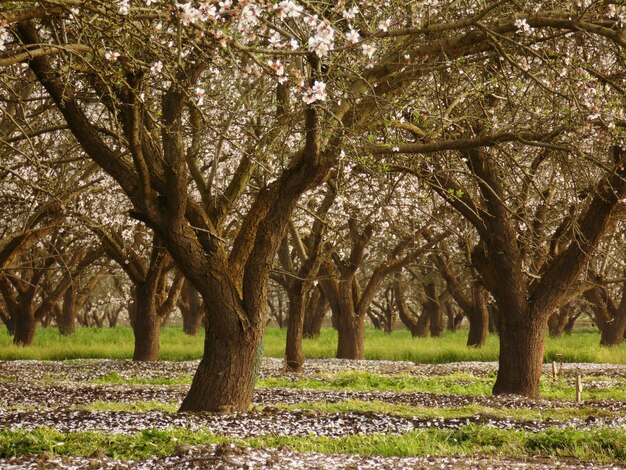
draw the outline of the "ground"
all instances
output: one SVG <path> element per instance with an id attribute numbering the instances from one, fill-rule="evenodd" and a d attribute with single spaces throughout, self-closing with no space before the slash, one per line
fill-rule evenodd
<path id="1" fill-rule="evenodd" d="M 149 429 L 156 432 L 176 427 L 190 430 L 207 429 L 213 433 L 235 439 L 246 439 L 265 436 L 323 436 L 338 438 L 354 435 L 400 435 L 417 430 L 458 429 L 478 424 L 499 429 L 514 429 L 535 433 L 547 429 L 609 429 L 626 430 L 626 401 L 606 399 L 587 400 L 580 404 L 569 400 L 531 400 L 513 396 L 499 397 L 438 393 L 362 390 L 305 390 L 287 387 L 259 388 L 255 393 L 253 406 L 248 413 L 196 414 L 175 413 L 172 403 L 180 403 L 188 387 L 184 382 L 193 374 L 198 362 L 135 363 L 130 361 L 96 360 L 78 360 L 63 362 L 41 361 L 0 361 L 0 430 L 32 430 L 44 427 L 67 433 L 83 431 L 100 431 L 112 434 L 130 435 Z M 518 458 L 498 458 L 493 456 L 453 457 L 389 457 L 295 452 L 286 446 L 257 448 L 231 443 L 189 445 L 181 442 L 171 455 L 151 458 L 140 461 L 123 461 L 98 450 L 88 457 L 59 456 L 54 452 L 42 452 L 37 455 L 0 458 L 0 468 L 285 468 L 489 468 L 493 469 L 624 468 L 617 464 L 600 464 L 583 461 L 526 455 Z M 307 360 L 303 374 L 297 376 L 285 373 L 281 360 L 264 358 L 260 370 L 261 379 L 282 378 L 317 378 L 347 371 L 363 371 L 384 375 L 403 374 L 433 376 L 464 374 L 483 376 L 495 372 L 496 363 L 457 363 L 442 365 L 421 365 L 408 362 L 375 361 Z M 365 411 L 322 412 L 283 406 L 318 402 L 339 403 L 354 400 L 415 407 L 450 409 L 478 405 L 502 411 L 491 415 L 477 414 L 460 417 L 412 416 Z M 607 381 L 626 379 L 626 366 L 601 364 L 567 364 L 562 372 L 571 379 L 578 374 L 597 378 L 593 386 L 603 387 Z M 569 410 L 584 407 L 588 412 L 585 418 L 575 417 L 560 419 L 517 419 L 506 416 L 516 410 Z M 89 407 L 95 404 L 131 404 L 137 402 L 164 404 L 161 410 L 156 404 L 150 410 L 101 410 Z M 550 366 L 546 365 L 545 373 L 550 375 Z"/>

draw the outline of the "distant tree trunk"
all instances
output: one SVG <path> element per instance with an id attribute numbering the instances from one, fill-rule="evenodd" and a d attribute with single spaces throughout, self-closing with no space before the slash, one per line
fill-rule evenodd
<path id="1" fill-rule="evenodd" d="M 332 310 L 336 317 L 336 326 L 338 334 L 338 345 L 336 355 L 337 358 L 349 359 L 364 359 L 364 325 L 365 315 L 356 313 L 354 307 L 354 297 L 355 280 L 351 277 L 348 279 L 343 279 L 332 282 L 333 288 L 324 290 L 324 294 L 328 300 Z M 323 285 L 329 282 L 324 280 Z"/>
<path id="2" fill-rule="evenodd" d="M 575 315 L 570 317 L 564 329 L 565 334 L 570 335 L 572 334 L 574 326 L 576 321 L 579 317 L 580 316 L 580 312 Z M 625 333 L 626 335 L 626 330 Z"/>
<path id="3" fill-rule="evenodd" d="M 406 303 L 400 282 L 397 279 L 394 283 L 394 296 L 396 301 L 396 305 L 400 319 L 409 330 L 411 333 L 412 337 L 426 337 L 429 329 L 430 319 L 428 315 L 423 314 L 419 317 L 411 312 L 407 304 Z"/>
<path id="4" fill-rule="evenodd" d="M 476 279 L 472 283 L 472 292 L 473 300 L 471 308 L 468 310 L 467 315 L 469 323 L 469 330 L 467 344 L 468 347 L 482 347 L 486 342 L 489 331 L 489 312 L 487 306 L 487 292 Z"/>
<path id="5" fill-rule="evenodd" d="M 424 286 L 425 300 L 423 304 L 423 314 L 427 316 L 430 320 L 430 333 L 432 337 L 441 337 L 443 334 L 445 329 L 445 325 L 442 318 L 442 312 L 437 297 L 437 290 L 435 282 L 431 281 Z"/>
<path id="6" fill-rule="evenodd" d="M 75 290 L 73 286 L 70 286 L 65 292 L 63 298 L 63 304 L 60 313 L 57 318 L 57 323 L 60 334 L 65 336 L 73 334 L 75 332 L 75 328 L 77 315 L 77 305 L 75 299 Z"/>
<path id="7" fill-rule="evenodd" d="M 296 281 L 292 283 L 292 288 L 289 293 L 289 309 L 287 321 L 287 331 L 285 361 L 288 368 L 293 372 L 301 372 L 304 362 L 304 356 L 302 346 L 304 319 L 305 301 L 304 283 L 300 281 Z"/>
<path id="8" fill-rule="evenodd" d="M 184 333 L 191 336 L 195 336 L 199 331 L 204 318 L 204 311 L 199 294 L 192 284 L 186 281 L 183 288 L 179 305 L 183 322 L 183 329 Z"/>
<path id="9" fill-rule="evenodd" d="M 568 304 L 552 314 L 548 320 L 548 329 L 550 337 L 555 338 L 561 336 L 564 332 L 567 325 L 570 319 L 570 312 L 572 308 L 570 304 Z"/>
<path id="10" fill-rule="evenodd" d="M 488 305 L 489 323 L 489 333 L 494 334 L 499 334 L 500 328 L 499 326 L 500 322 L 500 314 L 497 307 L 494 302 Z"/>
<path id="11" fill-rule="evenodd" d="M 304 320 L 303 333 L 303 338 L 315 338 L 319 337 L 324 318 L 328 309 L 328 302 L 324 296 L 323 296 L 319 287 L 315 287 L 312 292 L 306 307 Z"/>
<path id="12" fill-rule="evenodd" d="M 601 337 L 600 342 L 601 346 L 616 346 L 622 343 L 626 330 L 626 281 L 623 283 L 621 303 L 617 304 L 614 302 L 606 288 L 599 286 L 589 290 L 584 293 L 585 298 L 590 302 L 594 319 L 601 333 Z"/>

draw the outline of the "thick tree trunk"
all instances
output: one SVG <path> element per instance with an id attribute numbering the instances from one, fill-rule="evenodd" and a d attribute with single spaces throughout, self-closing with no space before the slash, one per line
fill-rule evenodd
<path id="1" fill-rule="evenodd" d="M 544 352 L 544 338 L 547 320 L 545 317 L 533 318 L 528 315 L 519 315 L 517 320 L 511 315 L 505 315 L 501 317 L 500 328 L 500 344 L 499 367 L 496 381 L 493 388 L 493 394 L 516 394 L 528 397 L 538 397 Z"/>
<path id="2" fill-rule="evenodd" d="M 247 411 L 252 399 L 253 391 L 262 354 L 262 328 L 256 329 L 250 328 L 245 332 L 240 330 L 231 332 L 227 335 L 225 329 L 211 329 L 210 324 L 206 329 L 204 355 L 196 372 L 190 389 L 181 406 L 180 411 L 203 411 L 220 412 Z"/>
<path id="3" fill-rule="evenodd" d="M 35 334 L 37 323 L 30 301 L 26 304 L 20 304 L 15 320 L 15 332 L 13 338 L 13 344 L 21 346 L 29 346 L 32 344 Z"/>
<path id="4" fill-rule="evenodd" d="M 355 314 L 347 315 L 343 314 L 338 316 L 337 328 L 338 332 L 338 345 L 336 357 L 344 359 L 364 359 L 364 339 L 365 333 L 364 318 Z"/>
<path id="5" fill-rule="evenodd" d="M 319 288 L 315 287 L 312 292 L 305 311 L 303 331 L 303 338 L 315 338 L 319 337 L 324 318 L 329 307 L 328 302 L 321 292 Z"/>
<path id="6" fill-rule="evenodd" d="M 287 323 L 287 331 L 285 361 L 288 369 L 294 372 L 299 372 L 302 370 L 304 359 L 302 344 L 304 321 L 304 312 L 305 308 L 304 301 L 305 298 L 303 290 L 302 282 L 297 281 L 293 283 L 293 289 L 288 293 L 289 297 L 289 309 Z"/>
<path id="7" fill-rule="evenodd" d="M 161 321 L 157 314 L 156 298 L 146 284 L 136 286 L 135 312 L 133 326 L 133 331 L 135 340 L 133 358 L 134 361 L 158 361 L 160 357 L 160 331 Z"/>

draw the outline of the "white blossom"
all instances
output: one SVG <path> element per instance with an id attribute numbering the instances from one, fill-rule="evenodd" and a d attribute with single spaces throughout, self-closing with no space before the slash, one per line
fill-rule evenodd
<path id="1" fill-rule="evenodd" d="M 316 28 L 316 34 L 310 37 L 308 43 L 309 49 L 315 52 L 317 56 L 321 58 L 326 56 L 333 46 L 334 40 L 334 29 L 322 23 Z"/>
<path id="2" fill-rule="evenodd" d="M 0 51 L 4 51 L 6 48 L 6 44 L 8 41 L 10 37 L 10 35 L 7 29 L 3 27 L 0 26 Z"/>
<path id="3" fill-rule="evenodd" d="M 303 97 L 303 101 L 307 104 L 311 104 L 317 101 L 326 101 L 326 84 L 322 81 L 318 81 L 316 80 L 313 86 L 304 92 Z"/>
<path id="4" fill-rule="evenodd" d="M 162 69 L 163 69 L 163 65 L 162 61 L 157 61 L 152 65 L 150 70 L 154 73 L 161 73 Z"/>
<path id="5" fill-rule="evenodd" d="M 127 15 L 129 14 L 130 6 L 130 0 L 121 0 L 119 1 L 118 2 L 118 9 L 119 13 L 123 15 Z"/>
<path id="6" fill-rule="evenodd" d="M 354 44 L 355 44 L 359 41 L 360 37 L 359 32 L 351 28 L 347 34 L 346 35 L 346 39 L 349 43 Z"/>
<path id="7" fill-rule="evenodd" d="M 279 11 L 278 15 L 280 19 L 291 18 L 295 18 L 301 16 L 303 10 L 302 6 L 298 5 L 291 0 L 282 0 L 278 5 Z"/>
<path id="8" fill-rule="evenodd" d="M 372 45 L 367 44 L 363 44 L 362 47 L 363 54 L 364 54 L 371 60 L 376 50 L 376 47 Z"/>
<path id="9" fill-rule="evenodd" d="M 379 29 L 384 32 L 387 32 L 391 24 L 391 19 L 389 18 L 385 20 L 381 20 L 378 24 L 378 29 Z"/>
<path id="10" fill-rule="evenodd" d="M 109 61 L 115 61 L 119 58 L 120 54 L 118 52 L 108 51 L 105 54 L 105 59 Z"/>
<path id="11" fill-rule="evenodd" d="M 520 18 L 516 20 L 515 19 L 514 25 L 515 25 L 517 29 L 517 33 L 526 35 L 530 34 L 533 30 L 527 22 L 528 21 L 524 18 Z"/>
<path id="12" fill-rule="evenodd" d="M 353 20 L 359 12 L 359 8 L 356 5 L 345 11 L 343 13 L 343 17 L 347 20 Z"/>

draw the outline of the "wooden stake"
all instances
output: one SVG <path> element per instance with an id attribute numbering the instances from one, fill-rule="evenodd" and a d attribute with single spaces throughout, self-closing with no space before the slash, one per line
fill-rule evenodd
<path id="1" fill-rule="evenodd" d="M 554 381 L 556 382 L 558 378 L 559 370 L 559 369 L 556 362 L 554 360 L 552 363 L 552 376 Z"/>
<path id="2" fill-rule="evenodd" d="M 576 377 L 576 403 L 580 403 L 582 400 L 582 389 L 583 391 L 582 377 L 579 373 Z"/>

